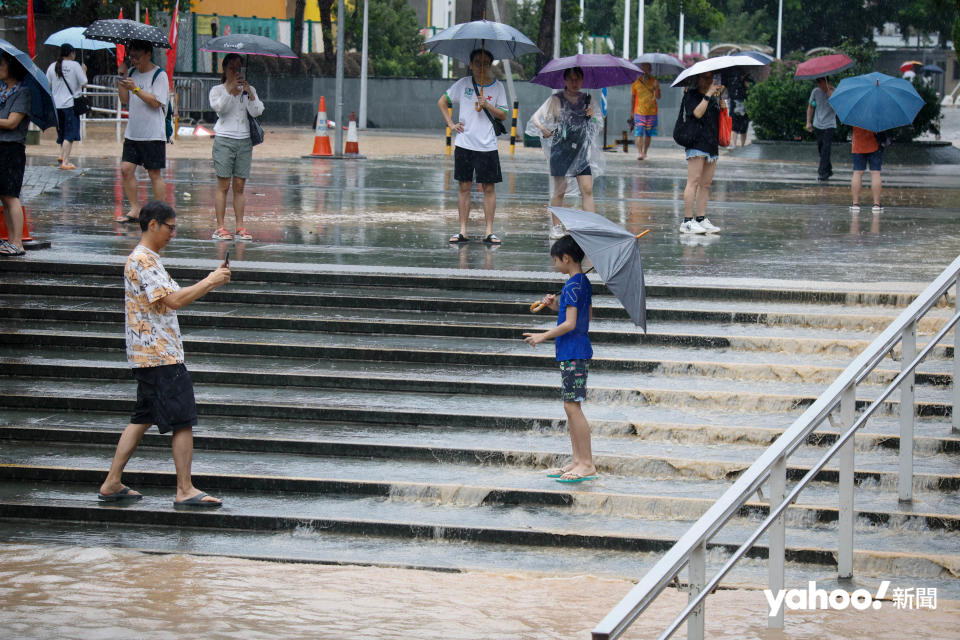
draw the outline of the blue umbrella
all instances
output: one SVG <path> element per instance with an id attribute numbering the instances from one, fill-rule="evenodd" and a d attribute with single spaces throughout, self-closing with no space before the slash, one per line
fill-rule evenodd
<path id="1" fill-rule="evenodd" d="M 943 73 L 944 71 L 942 68 L 935 64 L 924 65 L 920 70 L 924 72 L 935 73 Z"/>
<path id="2" fill-rule="evenodd" d="M 23 83 L 31 90 L 32 101 L 29 119 L 42 130 L 55 126 L 57 122 L 57 115 L 50 85 L 43 71 L 33 63 L 29 56 L 4 39 L 0 39 L 0 49 L 14 57 L 28 71 Z"/>
<path id="3" fill-rule="evenodd" d="M 848 78 L 841 81 L 828 101 L 841 121 L 845 124 L 877 132 L 911 124 L 919 111 L 925 104 L 923 99 L 909 81 L 876 72 Z"/>
<path id="4" fill-rule="evenodd" d="M 515 28 L 502 23 L 484 20 L 478 20 L 473 22 L 457 24 L 437 33 L 425 41 L 425 47 L 434 53 L 449 56 L 469 64 L 471 51 L 483 49 L 491 54 L 494 59 L 514 59 L 521 55 L 540 52 L 539 48 L 528 38 Z"/>
<path id="5" fill-rule="evenodd" d="M 64 44 L 70 44 L 76 49 L 91 51 L 105 49 L 114 49 L 116 45 L 111 43 L 85 38 L 83 34 L 87 27 L 69 27 L 52 34 L 44 41 L 44 44 L 58 47 Z"/>

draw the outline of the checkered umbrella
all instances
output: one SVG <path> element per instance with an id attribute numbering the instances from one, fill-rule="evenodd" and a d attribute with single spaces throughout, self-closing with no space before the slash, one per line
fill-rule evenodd
<path id="1" fill-rule="evenodd" d="M 84 38 L 103 41 L 127 46 L 136 41 L 146 42 L 155 47 L 166 48 L 172 48 L 167 36 L 163 31 L 156 27 L 125 19 L 102 19 L 94 22 L 83 33 Z"/>

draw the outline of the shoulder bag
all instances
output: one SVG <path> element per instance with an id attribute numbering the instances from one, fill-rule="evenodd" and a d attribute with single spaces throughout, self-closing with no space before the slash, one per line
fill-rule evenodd
<path id="1" fill-rule="evenodd" d="M 492 124 L 495 136 L 500 136 L 505 134 L 507 130 L 502 121 L 492 116 L 488 110 L 484 108 L 483 111 Z M 479 97 L 481 94 L 476 82 L 471 78 L 476 95 Z"/>
<path id="2" fill-rule="evenodd" d="M 89 99 L 81 94 L 81 95 L 73 97 L 74 102 L 73 109 L 78 118 L 89 112 Z M 61 78 L 72 95 L 75 93 L 66 78 L 65 75 L 61 75 Z"/>
<path id="3" fill-rule="evenodd" d="M 246 113 L 249 125 L 251 143 L 254 146 L 261 144 L 264 140 L 264 132 L 260 124 L 257 119 L 248 112 Z"/>
<path id="4" fill-rule="evenodd" d="M 694 144 L 701 128 L 701 122 L 693 116 L 687 117 L 685 109 L 687 99 L 687 95 L 685 94 L 681 104 L 675 125 L 673 131 L 673 138 L 676 143 L 684 148 L 688 148 Z"/>

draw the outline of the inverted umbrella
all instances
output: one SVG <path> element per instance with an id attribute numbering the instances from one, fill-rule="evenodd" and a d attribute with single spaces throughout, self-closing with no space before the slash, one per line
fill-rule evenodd
<path id="1" fill-rule="evenodd" d="M 642 63 L 647 63 L 651 65 L 651 75 L 658 76 L 669 75 L 683 71 L 685 67 L 682 62 L 675 57 L 669 54 L 659 53 L 646 53 L 636 58 L 632 62 L 639 67 Z"/>
<path id="2" fill-rule="evenodd" d="M 925 104 L 923 99 L 909 81 L 877 72 L 843 79 L 828 100 L 840 120 L 845 124 L 877 132 L 911 124 L 919 111 Z"/>
<path id="3" fill-rule="evenodd" d="M 798 65 L 795 74 L 795 79 L 815 79 L 846 70 L 855 64 L 853 60 L 844 54 L 832 54 L 812 58 Z"/>
<path id="4" fill-rule="evenodd" d="M 86 29 L 85 27 L 69 27 L 51 34 L 44 42 L 44 44 L 58 47 L 64 44 L 69 44 L 76 49 L 89 51 L 105 49 L 113 49 L 116 45 L 112 43 L 85 38 L 83 34 Z"/>
<path id="5" fill-rule="evenodd" d="M 252 34 L 232 34 L 213 38 L 199 48 L 204 51 L 222 53 L 235 53 L 249 55 L 297 59 L 297 55 L 289 46 L 266 37 Z"/>
<path id="6" fill-rule="evenodd" d="M 559 218 L 573 238 L 593 263 L 593 267 L 624 307 L 634 324 L 646 331 L 645 289 L 642 262 L 637 241 L 644 233 L 636 235 L 597 214 L 576 209 L 550 206 L 549 211 Z"/>
<path id="7" fill-rule="evenodd" d="M 457 24 L 435 34 L 424 43 L 427 49 L 435 53 L 450 56 L 469 65 L 471 52 L 482 49 L 490 53 L 494 59 L 514 59 L 524 54 L 540 52 L 539 48 L 528 38 L 518 30 L 506 24 L 484 20 L 473 21 L 473 22 Z"/>
<path id="8" fill-rule="evenodd" d="M 748 56 L 728 55 L 705 59 L 696 63 L 679 74 L 670 86 L 677 86 L 689 79 L 703 73 L 718 71 L 735 67 L 746 67 L 763 66 L 763 63 Z"/>
<path id="9" fill-rule="evenodd" d="M 531 81 L 554 89 L 563 89 L 565 85 L 563 75 L 566 70 L 579 66 L 583 71 L 583 88 L 594 89 L 627 84 L 631 84 L 637 78 L 642 75 L 642 71 L 634 64 L 622 58 L 618 58 L 608 54 L 580 54 L 554 59 L 547 63 Z"/>
<path id="10" fill-rule="evenodd" d="M 156 27 L 125 19 L 102 19 L 94 22 L 83 33 L 85 38 L 120 44 L 127 46 L 136 41 L 144 41 L 155 47 L 166 48 L 171 47 L 168 37 L 163 31 Z"/>
<path id="11" fill-rule="evenodd" d="M 26 69 L 27 73 L 23 81 L 31 93 L 31 106 L 28 115 L 29 119 L 42 130 L 57 125 L 57 114 L 51 88 L 44 72 L 32 62 L 28 54 L 23 52 L 4 39 L 0 39 L 0 49 L 12 56 Z"/>

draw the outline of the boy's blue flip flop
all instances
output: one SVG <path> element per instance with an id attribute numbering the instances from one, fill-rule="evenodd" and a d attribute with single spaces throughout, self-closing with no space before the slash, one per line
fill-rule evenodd
<path id="1" fill-rule="evenodd" d="M 561 468 L 553 468 L 547 470 L 546 477 L 549 478 L 559 478 L 563 476 L 566 472 Z"/>
<path id="2" fill-rule="evenodd" d="M 571 474 L 575 477 L 567 478 L 557 478 L 556 482 L 565 483 L 578 483 L 591 480 L 595 480 L 599 477 L 596 474 L 584 476 L 577 474 Z"/>
<path id="3" fill-rule="evenodd" d="M 144 497 L 140 494 L 131 493 L 131 489 L 125 486 L 117 492 L 110 494 L 106 494 L 98 493 L 98 500 L 105 502 L 117 502 L 125 500 L 139 500 Z"/>

